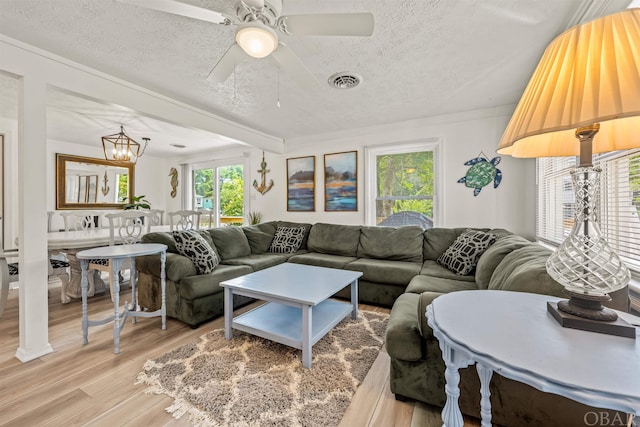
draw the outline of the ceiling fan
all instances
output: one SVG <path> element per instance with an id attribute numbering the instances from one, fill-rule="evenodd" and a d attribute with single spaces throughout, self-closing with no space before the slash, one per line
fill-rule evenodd
<path id="1" fill-rule="evenodd" d="M 211 10 L 173 0 L 117 0 L 121 2 L 227 26 L 237 26 L 234 42 L 215 65 L 208 76 L 217 82 L 224 82 L 233 71 L 236 64 L 245 58 L 245 54 L 255 58 L 263 58 L 270 55 L 279 65 L 282 70 L 289 74 L 303 86 L 308 87 L 317 82 L 314 76 L 299 59 L 296 54 L 278 39 L 278 32 L 291 35 L 372 36 L 374 25 L 373 15 L 369 13 L 316 14 L 304 15 L 281 15 L 282 0 L 240 0 L 237 4 L 234 17 Z"/>

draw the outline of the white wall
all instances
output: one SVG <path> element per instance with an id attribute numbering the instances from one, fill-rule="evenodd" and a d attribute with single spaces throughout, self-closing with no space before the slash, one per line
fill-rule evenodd
<path id="1" fill-rule="evenodd" d="M 364 148 L 369 146 L 416 141 L 431 138 L 440 138 L 443 163 L 440 170 L 443 191 L 439 199 L 442 211 L 441 221 L 435 225 L 442 227 L 501 227 L 533 239 L 535 233 L 535 161 L 519 159 L 503 156 L 498 168 L 503 172 L 503 181 L 496 190 L 492 185 L 485 186 L 477 197 L 473 197 L 473 190 L 456 181 L 467 173 L 466 161 L 477 156 L 482 151 L 490 158 L 496 156 L 495 149 L 512 113 L 512 106 L 445 116 L 434 117 L 338 133 L 321 135 L 287 141 L 287 152 L 283 155 L 265 153 L 265 159 L 275 184 L 269 193 L 262 195 L 251 188 L 251 209 L 262 212 L 264 221 L 278 219 L 313 223 L 318 222 L 353 224 L 364 224 L 365 216 L 364 177 Z M 352 150 L 358 150 L 358 212 L 324 212 L 323 154 Z M 286 158 L 316 155 L 316 212 L 286 212 Z M 260 178 L 258 172 L 262 151 L 252 150 L 250 180 Z"/>

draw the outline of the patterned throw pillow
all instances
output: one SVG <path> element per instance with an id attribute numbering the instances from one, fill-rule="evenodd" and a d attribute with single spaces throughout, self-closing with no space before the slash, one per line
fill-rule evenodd
<path id="1" fill-rule="evenodd" d="M 475 268 L 482 253 L 492 245 L 496 239 L 496 235 L 470 229 L 466 229 L 454 242 L 436 261 L 458 275 L 467 275 Z"/>
<path id="2" fill-rule="evenodd" d="M 211 273 L 220 262 L 218 257 L 215 251 L 209 243 L 195 230 L 178 230 L 172 232 L 178 253 L 190 259 L 194 264 L 198 274 L 206 274 Z"/>
<path id="3" fill-rule="evenodd" d="M 297 251 L 300 247 L 304 238 L 305 232 L 305 227 L 278 227 L 275 234 L 268 251 L 274 253 L 292 253 Z"/>

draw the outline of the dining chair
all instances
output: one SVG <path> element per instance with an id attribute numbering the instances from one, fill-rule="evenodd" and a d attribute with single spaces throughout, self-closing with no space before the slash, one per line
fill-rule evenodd
<path id="1" fill-rule="evenodd" d="M 109 224 L 109 245 L 112 246 L 118 244 L 131 244 L 138 243 L 143 235 L 150 231 L 152 214 L 147 211 L 139 210 L 131 210 L 115 213 L 109 213 L 104 215 Z M 109 274 L 109 283 L 112 302 L 114 298 L 113 289 L 114 280 L 112 276 L 110 259 L 90 259 L 88 269 L 103 271 Z M 131 268 L 131 264 L 125 261 L 120 271 L 113 273 L 121 275 L 122 270 L 126 270 Z"/>
<path id="2" fill-rule="evenodd" d="M 164 210 L 156 209 L 155 209 L 144 210 L 150 214 L 149 216 L 150 224 L 152 226 L 158 226 L 163 225 L 163 222 Z"/>
<path id="3" fill-rule="evenodd" d="M 49 251 L 48 278 L 57 277 L 61 282 L 61 302 L 64 304 L 69 303 L 71 299 L 67 294 L 68 287 L 70 280 L 69 268 L 70 266 L 65 253 L 58 251 Z M 57 231 L 53 229 L 53 218 L 55 214 L 55 211 L 47 211 L 47 228 L 48 232 Z"/>
<path id="4" fill-rule="evenodd" d="M 0 247 L 0 281 L 1 279 L 0 288 L 0 318 L 2 317 L 7 300 L 10 283 L 18 281 L 18 263 L 9 263 L 6 259 L 18 257 L 19 254 L 17 249 L 2 250 Z"/>
<path id="5" fill-rule="evenodd" d="M 102 213 L 98 211 L 88 210 L 77 210 L 75 211 L 63 212 L 59 214 L 64 218 L 65 231 L 78 231 L 102 227 Z"/>
<path id="6" fill-rule="evenodd" d="M 200 218 L 201 212 L 196 210 L 181 210 L 173 212 L 166 213 L 170 221 L 170 230 L 181 230 L 198 229 L 200 222 Z"/>
<path id="7" fill-rule="evenodd" d="M 208 229 L 214 227 L 214 209 L 199 209 L 200 214 L 201 214 L 199 218 L 198 229 Z"/>
<path id="8" fill-rule="evenodd" d="M 95 210 L 76 210 L 72 211 L 59 213 L 64 218 L 65 231 L 78 231 L 96 229 L 102 227 L 102 217 L 103 213 Z M 93 263 L 90 262 L 89 271 L 108 271 L 108 261 L 106 260 L 95 259 Z M 91 279 L 89 282 L 89 294 L 92 295 L 95 293 L 95 284 Z"/>
<path id="9" fill-rule="evenodd" d="M 1 316 L 8 296 L 9 284 L 18 281 L 19 277 L 19 266 L 18 262 L 10 263 L 6 260 L 9 258 L 17 258 L 19 253 L 17 249 L 9 249 L 2 251 L 0 248 L 0 273 L 1 279 L 0 302 L 0 318 Z M 64 304 L 70 302 L 70 298 L 67 293 L 70 278 L 68 270 L 69 264 L 67 261 L 51 258 L 50 257 L 48 267 L 48 278 L 58 278 L 61 283 L 61 302 Z"/>

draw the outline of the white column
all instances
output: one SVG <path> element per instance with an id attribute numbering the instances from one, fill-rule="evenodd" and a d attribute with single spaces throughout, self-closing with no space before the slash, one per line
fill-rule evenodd
<path id="1" fill-rule="evenodd" d="M 19 213 L 18 232 L 20 253 L 19 264 L 19 345 L 15 357 L 24 362 L 31 360 L 53 351 L 48 341 L 48 272 L 46 194 L 46 180 L 55 178 L 46 176 L 47 167 L 46 160 L 46 81 L 38 77 L 25 76 L 20 80 L 19 103 L 18 157 L 18 209 Z"/>

